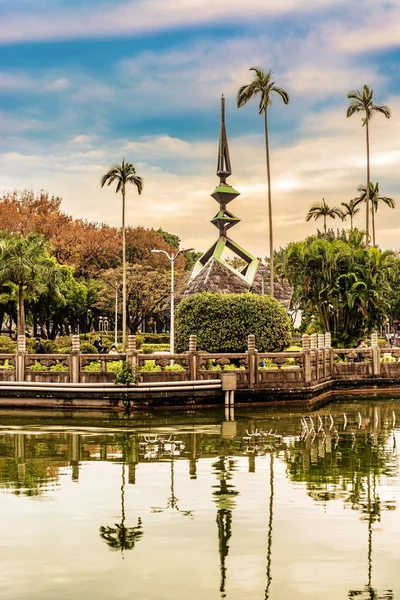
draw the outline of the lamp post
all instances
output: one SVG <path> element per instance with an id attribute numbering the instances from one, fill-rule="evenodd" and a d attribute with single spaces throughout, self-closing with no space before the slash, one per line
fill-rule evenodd
<path id="1" fill-rule="evenodd" d="M 261 265 L 259 269 L 259 273 L 261 274 L 261 295 L 263 295 L 265 294 L 264 277 L 264 276 L 267 271 L 267 269 L 265 265 Z"/>
<path id="2" fill-rule="evenodd" d="M 193 247 L 188 249 L 184 249 L 178 250 L 175 254 L 171 253 L 170 255 L 166 250 L 152 249 L 151 252 L 154 253 L 161 253 L 165 254 L 170 262 L 171 270 L 171 274 L 170 309 L 170 353 L 174 355 L 174 331 L 175 327 L 174 314 L 174 265 L 176 260 L 180 253 L 185 252 L 192 251 Z"/>
<path id="3" fill-rule="evenodd" d="M 117 348 L 118 338 L 118 282 L 116 282 L 115 285 L 115 326 L 114 343 L 116 348 Z"/>

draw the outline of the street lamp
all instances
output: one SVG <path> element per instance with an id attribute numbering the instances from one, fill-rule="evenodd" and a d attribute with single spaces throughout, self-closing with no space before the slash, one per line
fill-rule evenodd
<path id="1" fill-rule="evenodd" d="M 170 353 L 174 355 L 174 331 L 175 327 L 174 322 L 174 264 L 176 260 L 180 253 L 185 252 L 193 251 L 193 247 L 188 249 L 184 249 L 178 250 L 175 254 L 171 253 L 170 255 L 166 250 L 152 249 L 151 252 L 154 253 L 161 253 L 165 254 L 170 262 L 171 268 L 171 289 L 170 296 L 171 294 L 170 311 Z"/>
<path id="2" fill-rule="evenodd" d="M 261 265 L 259 269 L 259 273 L 261 274 L 261 295 L 263 295 L 265 294 L 264 281 L 264 276 L 267 271 L 267 269 L 265 265 Z"/>

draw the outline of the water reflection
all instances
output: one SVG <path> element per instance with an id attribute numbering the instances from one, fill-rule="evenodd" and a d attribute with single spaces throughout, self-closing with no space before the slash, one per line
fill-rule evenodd
<path id="1" fill-rule="evenodd" d="M 220 598 L 239 598 L 243 592 L 237 585 L 243 575 L 238 555 L 262 563 L 263 576 L 258 588 L 245 598 L 282 599 L 279 590 L 288 583 L 282 575 L 282 563 L 288 565 L 297 560 L 287 545 L 283 552 L 280 538 L 284 521 L 295 531 L 300 514 L 312 520 L 314 516 L 292 510 L 303 506 L 306 497 L 327 516 L 329 506 L 348 514 L 355 510 L 365 526 L 365 579 L 350 566 L 344 595 L 350 598 L 390 600 L 400 586 L 400 577 L 390 585 L 385 585 L 375 564 L 381 560 L 373 551 L 377 529 L 383 527 L 382 514 L 397 510 L 396 498 L 399 494 L 399 470 L 393 409 L 400 416 L 400 404 L 368 403 L 363 402 L 324 408 L 313 415 L 302 412 L 269 412 L 264 409 L 236 410 L 235 421 L 221 421 L 221 415 L 207 423 L 203 413 L 201 424 L 192 415 L 189 423 L 183 418 L 152 417 L 152 423 L 129 423 L 126 431 L 52 428 L 30 427 L 0 430 L 0 493 L 38 499 L 50 496 L 56 501 L 68 478 L 75 490 L 84 490 L 85 478 L 90 464 L 112 465 L 112 474 L 118 475 L 119 500 L 113 500 L 119 515 L 114 517 L 105 510 L 95 526 L 99 545 L 121 553 L 122 558 L 143 556 L 150 560 L 156 530 L 162 531 L 160 539 L 173 539 L 177 546 L 200 530 L 192 529 L 198 520 L 207 532 L 207 502 L 212 498 L 213 543 L 209 545 L 215 549 L 214 565 L 218 568 L 219 581 L 213 584 Z M 97 474 L 96 495 L 101 496 L 106 480 Z M 288 487 L 296 493 L 293 507 L 285 504 Z M 197 561 L 194 536 L 184 552 L 193 551 L 193 560 Z M 198 593 L 191 591 L 194 599 L 204 597 L 206 588 L 199 587 Z M 262 555 L 257 541 L 259 533 L 265 535 L 262 542 Z M 251 496 L 262 497 L 263 501 L 252 505 Z M 337 598 L 325 592 L 311 597 Z M 155 488 L 150 469 L 161 483 Z M 168 465 L 168 477 L 165 469 L 157 471 L 157 465 Z M 318 540 L 313 561 L 318 560 Z M 250 531 L 243 536 L 243 522 Z M 343 550 L 351 540 L 347 538 L 343 540 Z M 333 580 L 330 584 L 333 591 L 337 582 Z M 249 579 L 248 586 L 257 585 Z"/>

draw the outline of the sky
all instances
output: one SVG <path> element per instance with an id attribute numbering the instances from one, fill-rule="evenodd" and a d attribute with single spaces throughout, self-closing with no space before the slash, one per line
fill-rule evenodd
<path id="1" fill-rule="evenodd" d="M 365 134 L 359 115 L 346 119 L 347 91 L 368 85 L 373 88 L 375 103 L 388 105 L 393 112 L 390 121 L 377 114 L 371 122 L 371 180 L 379 181 L 381 194 L 397 199 L 398 209 L 381 208 L 377 216 L 377 242 L 383 247 L 400 248 L 400 176 L 399 172 L 400 106 L 400 0 L 246 0 L 0 0 L 0 191 L 29 188 L 62 196 L 64 210 L 77 218 L 100 221 L 118 226 L 121 221 L 121 200 L 112 188 L 100 189 L 100 178 L 113 163 L 130 160 L 144 180 L 144 190 L 140 198 L 133 187 L 128 192 L 127 224 L 164 229 L 179 235 L 183 246 L 205 251 L 216 239 L 217 231 L 210 222 L 219 207 L 210 195 L 217 183 L 216 168 L 221 93 L 226 97 L 226 122 L 233 173 L 228 182 L 242 194 L 228 207 L 242 222 L 230 231 L 232 238 L 257 256 L 266 256 L 268 245 L 265 154 L 263 124 L 255 99 L 238 111 L 235 101 L 238 88 L 253 78 L 249 68 L 256 65 L 273 72 L 276 83 L 291 94 L 287 107 L 276 97 L 269 112 L 273 206 L 276 248 L 315 232 L 316 222 L 305 223 L 305 216 L 311 205 L 323 199 L 335 207 L 357 195 L 357 186 L 366 180 Z M 354 224 L 363 227 L 365 214 L 357 216 Z M 342 227 L 336 218 L 331 225 Z"/>

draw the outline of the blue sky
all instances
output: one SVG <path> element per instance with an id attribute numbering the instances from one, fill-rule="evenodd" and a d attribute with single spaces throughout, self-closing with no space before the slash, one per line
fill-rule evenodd
<path id="1" fill-rule="evenodd" d="M 258 117 L 256 101 L 239 110 L 234 107 L 237 87 L 252 80 L 248 69 L 254 65 L 273 70 L 276 82 L 292 95 L 288 107 L 276 100 L 270 112 L 274 215 L 277 246 L 308 235 L 316 227 L 303 219 L 310 205 L 323 199 L 337 205 L 355 196 L 357 185 L 365 180 L 365 138 L 358 116 L 346 120 L 347 92 L 366 83 L 374 89 L 377 103 L 386 103 L 393 109 L 391 120 L 375 117 L 371 126 L 372 180 L 379 180 L 382 193 L 398 198 L 400 183 L 398 174 L 400 127 L 399 109 L 400 1 L 361 0 L 357 3 L 344 0 L 111 0 L 0 0 L 0 191 L 28 187 L 62 195 L 65 210 L 78 217 L 120 224 L 120 204 L 111 189 L 101 190 L 98 182 L 111 163 L 125 158 L 135 163 L 146 184 L 142 198 L 130 193 L 128 223 L 161 227 L 179 234 L 184 244 L 204 251 L 216 236 L 210 221 L 217 209 L 209 195 L 214 188 L 220 93 L 227 98 L 227 125 L 233 170 L 230 182 L 242 193 L 231 209 L 242 221 L 231 235 L 258 255 L 265 254 L 267 246 L 266 194 L 262 120 Z M 378 240 L 384 247 L 399 247 L 399 212 L 382 209 L 377 218 Z"/>

